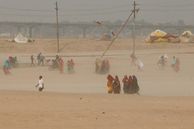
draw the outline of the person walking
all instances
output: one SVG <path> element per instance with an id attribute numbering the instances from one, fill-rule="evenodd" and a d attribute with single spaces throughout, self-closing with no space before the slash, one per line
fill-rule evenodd
<path id="1" fill-rule="evenodd" d="M 37 87 L 39 91 L 39 92 L 43 91 L 44 87 L 44 83 L 43 78 L 42 76 L 39 76 L 38 84 L 34 87 Z"/>

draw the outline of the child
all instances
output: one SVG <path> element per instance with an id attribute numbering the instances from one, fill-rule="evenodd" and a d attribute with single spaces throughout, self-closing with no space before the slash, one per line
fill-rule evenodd
<path id="1" fill-rule="evenodd" d="M 40 92 L 43 91 L 44 87 L 43 77 L 41 76 L 39 76 L 39 79 L 38 84 L 34 87 L 38 87 L 38 89 Z"/>

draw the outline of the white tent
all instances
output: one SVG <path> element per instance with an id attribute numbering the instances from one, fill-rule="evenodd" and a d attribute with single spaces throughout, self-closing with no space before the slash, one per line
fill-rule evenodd
<path id="1" fill-rule="evenodd" d="M 20 32 L 19 35 L 18 33 L 14 39 L 15 42 L 18 43 L 28 43 L 28 38 L 24 37 Z"/>
<path id="2" fill-rule="evenodd" d="M 184 31 L 181 35 L 180 37 L 181 41 L 181 42 L 186 43 L 193 43 L 194 41 L 194 36 L 191 31 Z"/>

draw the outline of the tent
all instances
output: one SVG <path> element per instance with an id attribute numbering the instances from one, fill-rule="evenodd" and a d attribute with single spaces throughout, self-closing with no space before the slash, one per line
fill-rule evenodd
<path id="1" fill-rule="evenodd" d="M 156 30 L 150 34 L 146 39 L 145 41 L 148 43 L 163 42 L 174 42 L 172 43 L 176 42 L 180 42 L 179 41 L 178 37 L 165 32 L 161 30 Z"/>
<path id="2" fill-rule="evenodd" d="M 28 38 L 24 37 L 20 32 L 19 35 L 18 33 L 14 39 L 14 42 L 19 43 L 28 43 Z"/>
<path id="3" fill-rule="evenodd" d="M 156 30 L 149 35 L 151 36 L 156 36 L 161 38 L 165 36 L 166 34 L 167 36 L 167 33 L 161 30 Z"/>
<path id="4" fill-rule="evenodd" d="M 194 42 L 194 36 L 191 31 L 184 31 L 180 36 L 180 38 L 181 42 L 185 43 L 189 43 Z"/>
<path id="5" fill-rule="evenodd" d="M 167 35 L 167 33 L 163 31 L 159 30 L 155 30 L 155 31 L 150 33 L 148 37 L 147 36 L 146 41 L 147 43 L 160 42 L 167 42 L 168 40 L 164 38 L 163 37 Z"/>

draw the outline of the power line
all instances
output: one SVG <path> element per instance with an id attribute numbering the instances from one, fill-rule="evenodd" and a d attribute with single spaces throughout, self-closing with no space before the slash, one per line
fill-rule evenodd
<path id="1" fill-rule="evenodd" d="M 143 3 L 141 4 L 142 8 L 147 7 L 150 7 L 147 9 L 150 9 L 154 11 L 161 8 L 159 7 L 161 7 L 165 10 L 166 8 L 171 7 L 173 11 L 174 10 L 177 10 L 177 7 L 179 7 L 178 11 L 179 10 L 187 10 L 189 6 L 190 7 L 191 7 L 189 10 L 194 10 L 194 8 L 193 9 L 192 7 L 194 7 L 194 5 L 194 4 L 189 4 L 191 3 L 185 4 L 181 4 L 173 3 L 173 5 L 169 4 L 170 3 L 162 4 L 153 4 L 151 3 L 147 4 Z M 91 11 L 89 12 L 93 11 L 95 12 L 96 11 L 107 11 L 107 10 L 109 11 L 114 10 L 112 11 L 119 9 L 117 10 L 128 8 L 128 6 L 126 5 L 119 5 L 121 6 L 117 6 L 102 8 L 83 8 L 77 9 L 79 8 L 71 9 L 73 8 L 69 9 L 65 9 L 61 8 L 60 11 L 63 12 L 63 11 L 68 12 L 84 12 Z M 2 10 L 15 11 L 19 11 L 36 12 L 53 13 L 54 11 L 55 10 L 45 9 L 38 9 L 22 8 L 14 8 L 10 7 L 0 6 L 1 11 Z M 146 8 L 144 9 L 147 10 Z M 154 8 L 156 9 L 153 9 Z"/>
<path id="2" fill-rule="evenodd" d="M 53 10 L 47 10 L 33 9 L 19 8 L 13 8 L 0 6 L 1 11 L 2 9 L 5 10 L 19 11 L 23 11 L 36 12 L 47 12 L 48 13 L 49 12 L 53 12 Z"/>
<path id="3" fill-rule="evenodd" d="M 180 8 L 172 8 L 174 9 L 168 8 L 156 8 L 158 9 L 150 8 L 143 8 L 141 9 L 145 12 L 154 12 L 152 13 L 157 12 L 189 12 L 194 11 L 194 8 L 189 8 L 191 9 L 186 8 L 188 9 L 184 8 L 186 9 Z"/>
<path id="4" fill-rule="evenodd" d="M 181 8 L 190 7 L 194 7 L 194 3 L 182 3 L 178 4 L 180 3 L 175 3 L 171 4 L 168 2 L 166 3 L 159 3 L 161 4 L 155 3 L 141 3 L 141 6 L 144 7 L 174 7 L 172 8 L 177 7 L 183 7 Z"/>
<path id="5" fill-rule="evenodd" d="M 82 12 L 95 11 L 105 11 L 110 10 L 108 11 L 120 9 L 126 8 L 129 6 L 123 5 L 121 6 L 114 6 L 103 8 L 83 8 L 77 9 L 79 8 L 73 9 L 60 9 L 61 11 L 74 12 Z"/>
<path id="6" fill-rule="evenodd" d="M 139 9 L 136 8 L 137 4 L 136 4 L 135 0 L 134 0 L 133 7 L 133 9 L 125 22 L 121 27 L 117 33 L 116 34 L 114 38 L 113 38 L 108 46 L 103 53 L 101 57 L 103 57 L 110 48 L 115 41 L 118 37 L 119 35 L 127 25 L 132 15 L 133 15 L 133 18 L 134 22 L 135 22 L 136 14 L 137 13 L 139 12 Z M 132 53 L 134 56 L 135 52 L 135 34 L 134 32 L 133 40 L 134 38 L 133 42 L 134 40 L 133 45 L 133 53 Z M 134 28 L 135 26 L 135 25 L 134 23 Z M 133 31 L 135 32 L 135 30 Z"/>
<path id="7" fill-rule="evenodd" d="M 125 22 L 121 27 L 115 36 L 111 41 L 110 43 L 103 53 L 101 57 L 103 57 L 110 48 L 115 41 L 118 37 L 120 33 L 121 33 L 128 23 L 130 19 L 133 14 L 133 12 L 131 12 L 131 13 Z"/>
<path id="8" fill-rule="evenodd" d="M 129 11 L 127 10 L 126 10 L 122 9 L 124 10 L 112 11 L 108 11 L 102 12 L 104 11 L 98 12 L 86 12 L 70 13 L 62 13 L 58 15 L 62 17 L 69 16 L 85 16 L 98 15 L 113 14 L 126 13 Z M 27 13 L 29 14 L 24 13 L 26 14 L 16 13 L 4 13 L 0 12 L 0 15 L 9 16 L 18 16 L 22 17 L 20 16 L 29 17 L 49 17 L 53 15 L 54 15 L 54 13 L 50 14 L 31 14 Z"/>
<path id="9" fill-rule="evenodd" d="M 82 11 L 80 12 L 95 11 L 104 11 L 109 10 L 122 9 L 126 7 L 125 5 L 121 6 L 117 6 L 104 8 L 93 8 L 89 9 L 88 7 L 88 9 L 86 8 L 82 9 L 84 8 L 80 9 L 82 8 L 78 9 L 77 8 L 75 9 L 62 9 L 61 7 L 60 11 L 74 12 L 78 12 Z M 36 12 L 42 12 L 49 13 L 54 11 L 52 10 L 47 10 L 35 9 L 31 9 L 27 8 L 29 9 L 25 8 L 15 8 L 0 6 L 1 11 L 2 10 L 15 11 L 21 11 Z"/>
<path id="10" fill-rule="evenodd" d="M 15 16 L 28 17 L 48 17 L 52 15 L 50 14 L 26 14 L 12 13 L 4 13 L 0 12 L 0 15 L 7 16 Z"/>

